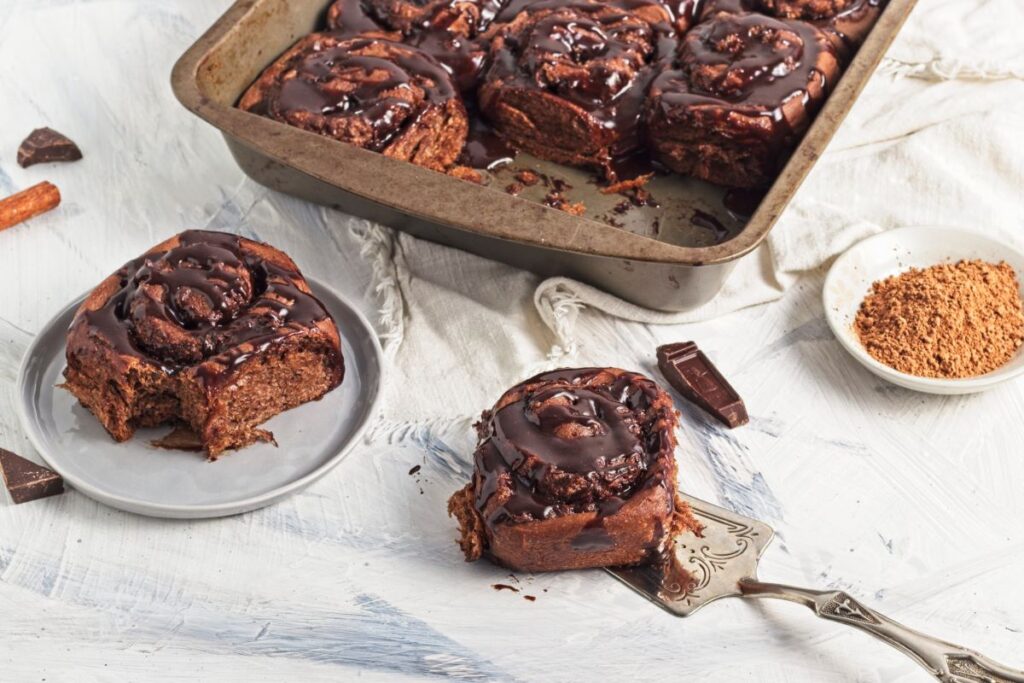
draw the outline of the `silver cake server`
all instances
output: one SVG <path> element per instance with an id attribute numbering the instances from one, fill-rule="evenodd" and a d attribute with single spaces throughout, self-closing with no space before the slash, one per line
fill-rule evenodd
<path id="1" fill-rule="evenodd" d="M 694 514 L 705 526 L 702 539 L 688 533 L 677 539 L 673 561 L 662 567 L 653 566 L 608 570 L 615 577 L 657 605 L 677 616 L 688 617 L 710 602 L 727 597 L 774 598 L 792 601 L 809 607 L 819 617 L 861 629 L 907 654 L 941 682 L 948 683 L 1024 683 L 1024 672 L 1005 667 L 976 652 L 926 635 L 906 627 L 865 606 L 843 591 L 819 591 L 757 581 L 757 568 L 761 555 L 772 539 L 775 532 L 768 525 L 689 496 L 681 495 L 692 508 Z"/>

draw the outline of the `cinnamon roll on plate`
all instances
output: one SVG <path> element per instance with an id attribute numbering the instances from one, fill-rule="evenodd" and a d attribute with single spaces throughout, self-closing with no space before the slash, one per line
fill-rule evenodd
<path id="1" fill-rule="evenodd" d="M 189 230 L 162 243 L 122 267 L 97 286 L 79 308 L 67 333 L 65 387 L 92 413 L 116 441 L 127 441 L 138 428 L 174 423 L 187 424 L 211 459 L 230 449 L 273 438 L 258 426 L 278 413 L 319 398 L 342 382 L 344 367 L 338 329 L 325 308 L 313 294 L 292 259 L 274 247 L 230 234 Z"/>

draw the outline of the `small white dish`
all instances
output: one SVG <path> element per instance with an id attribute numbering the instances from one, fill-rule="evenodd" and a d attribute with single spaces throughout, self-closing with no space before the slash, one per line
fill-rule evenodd
<path id="1" fill-rule="evenodd" d="M 201 453 L 159 449 L 150 443 L 170 431 L 169 427 L 139 430 L 131 440 L 117 444 L 68 391 L 58 388 L 65 365 L 65 333 L 83 297 L 70 304 L 45 326 L 28 348 L 19 373 L 17 403 L 22 424 L 33 445 L 48 464 L 78 491 L 104 504 L 130 512 L 157 517 L 187 519 L 220 517 L 251 511 L 280 500 L 309 486 L 337 466 L 361 437 L 376 414 L 382 390 L 383 354 L 372 326 L 353 305 L 321 283 L 307 278 L 309 285 L 334 318 L 341 333 L 346 374 L 341 385 L 321 398 L 276 416 L 264 424 L 274 434 L 279 446 L 263 443 L 225 453 L 216 462 L 208 462 Z"/>
<path id="2" fill-rule="evenodd" d="M 980 392 L 1024 374 L 1024 347 L 1005 365 L 987 374 L 963 379 L 939 379 L 914 376 L 900 372 L 875 360 L 862 346 L 853 329 L 853 323 L 860 305 L 874 282 L 905 271 L 912 267 L 923 268 L 943 262 L 954 262 L 967 259 L 979 259 L 995 263 L 1005 261 L 1016 271 L 1020 288 L 1024 297 L 1024 253 L 1008 243 L 977 232 L 946 228 L 908 227 L 884 232 L 859 242 L 839 257 L 832 266 L 825 281 L 823 295 L 825 314 L 832 331 L 845 349 L 871 372 L 899 386 L 926 393 L 953 395 Z"/>

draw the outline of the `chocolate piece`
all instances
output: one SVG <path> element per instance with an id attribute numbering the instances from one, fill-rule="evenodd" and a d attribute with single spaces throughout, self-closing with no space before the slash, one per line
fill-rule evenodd
<path id="1" fill-rule="evenodd" d="M 657 354 L 659 368 L 672 387 L 676 389 L 683 397 L 699 406 L 728 427 L 733 428 L 746 424 L 749 420 L 744 403 L 738 394 L 695 343 L 691 341 L 682 343 L 670 344 L 658 347 Z"/>
<path id="2" fill-rule="evenodd" d="M 73 161 L 81 159 L 83 155 L 77 145 L 71 140 L 62 134 L 52 129 L 44 127 L 33 131 L 21 144 L 18 150 L 17 157 L 18 164 L 24 168 L 40 163 Z"/>
<path id="3" fill-rule="evenodd" d="M 59 474 L 45 467 L 38 465 L 7 450 L 0 448 L 0 469 L 7 489 L 14 503 L 19 504 L 63 493 L 64 489 L 63 480 Z"/>

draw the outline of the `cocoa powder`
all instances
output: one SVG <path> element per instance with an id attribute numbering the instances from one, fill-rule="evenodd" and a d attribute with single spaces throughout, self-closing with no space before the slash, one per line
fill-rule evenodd
<path id="1" fill-rule="evenodd" d="M 915 268 L 875 283 L 860 307 L 854 322 L 854 330 L 868 353 L 882 363 L 902 372 L 918 376 L 940 378 L 960 378 L 976 376 L 996 369 L 1010 360 L 1024 341 L 1024 316 L 1017 277 L 1012 267 L 1005 263 L 994 264 L 979 260 L 967 260 L 954 263 L 940 264 L 922 269 Z"/>

